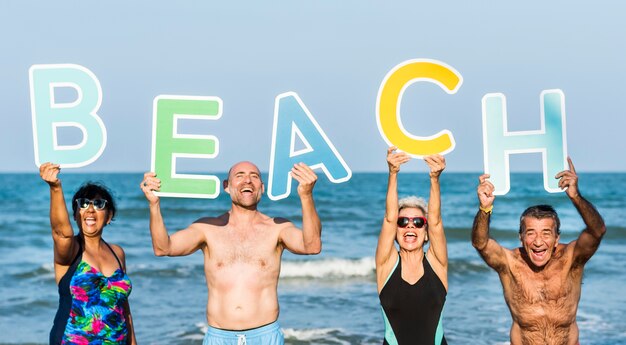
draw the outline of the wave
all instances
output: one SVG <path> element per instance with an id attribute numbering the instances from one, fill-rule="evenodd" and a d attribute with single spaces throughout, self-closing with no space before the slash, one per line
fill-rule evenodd
<path id="1" fill-rule="evenodd" d="M 26 279 L 35 278 L 49 280 L 54 280 L 54 263 L 44 263 L 39 266 L 26 270 L 12 274 L 13 278 L 18 279 Z"/>
<path id="2" fill-rule="evenodd" d="M 306 329 L 283 329 L 283 333 L 286 341 L 297 342 L 302 342 L 306 344 L 332 344 L 349 345 L 353 343 L 339 337 L 342 332 L 342 329 L 330 328 Z"/>
<path id="3" fill-rule="evenodd" d="M 313 260 L 283 260 L 281 267 L 280 279 L 328 279 L 332 280 L 341 279 L 365 279 L 369 280 L 375 278 L 375 262 L 374 257 L 364 257 L 360 258 L 328 258 Z M 167 266 L 139 264 L 132 266 L 132 276 L 154 277 L 154 276 L 174 278 L 185 278 L 203 274 L 203 269 L 202 264 Z M 457 259 L 450 259 L 449 266 L 449 274 L 455 274 L 478 273 L 491 271 L 489 269 L 480 258 Z"/>
<path id="4" fill-rule="evenodd" d="M 318 260 L 296 261 L 283 261 L 281 269 L 281 278 L 336 278 L 359 277 L 373 277 L 375 272 L 375 265 L 373 256 L 354 259 L 331 258 Z"/>
<path id="5" fill-rule="evenodd" d="M 375 262 L 374 257 L 364 257 L 362 258 L 353 259 L 331 258 L 318 260 L 298 261 L 287 261 L 282 263 L 281 276 L 282 279 L 315 278 L 315 279 L 324 278 L 336 279 L 355 278 L 375 278 Z M 491 270 L 479 257 L 469 259 L 449 259 L 449 274 L 459 274 L 491 272 Z"/>

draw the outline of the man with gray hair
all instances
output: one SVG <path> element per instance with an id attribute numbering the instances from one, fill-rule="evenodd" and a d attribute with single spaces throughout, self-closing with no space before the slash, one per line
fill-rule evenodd
<path id="1" fill-rule="evenodd" d="M 581 287 L 584 266 L 598 248 L 606 229 L 603 219 L 591 203 L 581 196 L 578 187 L 578 178 L 571 159 L 568 158 L 569 170 L 562 171 L 555 176 L 559 181 L 559 187 L 563 189 L 581 216 L 586 226 L 577 239 L 567 244 L 559 243 L 560 235 L 560 221 L 554 208 L 548 205 L 532 206 L 525 210 L 520 219 L 519 236 L 522 246 L 512 250 L 504 248 L 489 236 L 489 223 L 495 197 L 493 184 L 488 181 L 489 174 L 480 175 L 477 191 L 480 204 L 474 221 L 472 233 L 472 243 L 486 263 L 498 273 L 503 287 L 505 300 L 510 310 L 513 322 L 510 332 L 511 345 L 524 344 L 534 344 L 575 345 L 579 343 L 579 332 L 576 320 L 576 314 L 581 294 Z"/>

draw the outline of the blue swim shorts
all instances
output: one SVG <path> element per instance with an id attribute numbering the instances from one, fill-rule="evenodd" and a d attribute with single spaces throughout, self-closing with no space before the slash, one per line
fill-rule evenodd
<path id="1" fill-rule="evenodd" d="M 209 326 L 206 334 L 204 338 L 203 345 L 284 345 L 284 336 L 277 321 L 276 321 L 267 325 L 248 330 L 235 331 L 219 329 Z"/>

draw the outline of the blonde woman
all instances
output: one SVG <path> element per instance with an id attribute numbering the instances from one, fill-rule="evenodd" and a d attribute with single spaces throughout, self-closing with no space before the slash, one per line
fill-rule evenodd
<path id="1" fill-rule="evenodd" d="M 376 268 L 378 292 L 385 323 L 385 332 L 384 345 L 447 344 L 443 334 L 442 321 L 442 313 L 448 289 L 447 272 L 448 259 L 446 241 L 440 211 L 440 191 L 439 176 L 445 168 L 445 158 L 440 155 L 427 156 L 424 160 L 430 169 L 430 195 L 428 205 L 423 199 L 412 196 L 398 200 L 397 185 L 397 177 L 401 165 L 409 161 L 410 157 L 406 153 L 396 151 L 396 147 L 390 147 L 387 151 L 387 161 L 389 169 L 388 186 L 386 201 L 386 211 L 379 237 L 376 255 Z M 428 249 L 423 248 L 428 243 Z M 399 250 L 395 247 L 397 242 Z"/>

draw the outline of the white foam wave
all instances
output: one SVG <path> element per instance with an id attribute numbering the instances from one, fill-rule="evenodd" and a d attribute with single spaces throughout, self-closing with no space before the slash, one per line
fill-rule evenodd
<path id="1" fill-rule="evenodd" d="M 341 332 L 341 329 L 331 328 L 307 329 L 292 329 L 288 328 L 282 330 L 286 340 L 293 339 L 291 340 L 307 341 L 312 342 L 318 340 L 332 341 L 338 344 L 350 345 L 350 343 L 346 341 L 339 339 L 333 335 Z"/>
<path id="2" fill-rule="evenodd" d="M 373 256 L 356 259 L 347 259 L 333 258 L 318 260 L 296 261 L 283 261 L 281 269 L 281 278 L 311 278 L 334 277 L 340 278 L 343 277 L 366 277 L 374 274 L 375 268 L 375 264 Z"/>

